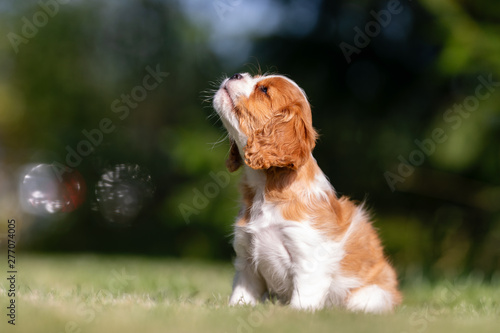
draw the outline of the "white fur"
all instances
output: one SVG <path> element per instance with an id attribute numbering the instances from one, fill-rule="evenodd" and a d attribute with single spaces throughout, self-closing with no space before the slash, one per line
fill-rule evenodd
<path id="1" fill-rule="evenodd" d="M 242 73 L 243 78 L 239 80 L 232 80 L 227 78 L 221 83 L 221 87 L 216 94 L 213 101 L 214 107 L 221 117 L 223 123 L 230 135 L 235 141 L 241 153 L 247 141 L 247 137 L 240 131 L 238 119 L 232 111 L 237 100 L 241 96 L 249 97 L 257 80 L 247 73 Z"/>
<path id="2" fill-rule="evenodd" d="M 331 305 L 342 305 L 350 289 L 359 287 L 361 283 L 357 279 L 343 275 L 340 270 L 340 262 L 345 255 L 344 246 L 350 232 L 349 230 L 341 241 L 337 242 L 326 239 L 322 234 L 305 222 L 286 221 L 280 215 L 277 208 L 268 203 L 263 203 L 260 211 L 259 218 L 253 220 L 244 227 L 236 226 L 234 244 L 237 255 L 235 265 L 237 270 L 230 303 L 235 304 L 242 303 L 253 304 L 268 290 L 284 303 L 288 303 L 294 308 L 315 310 Z"/>
<path id="3" fill-rule="evenodd" d="M 343 275 L 340 270 L 340 263 L 345 254 L 344 247 L 348 238 L 364 217 L 361 208 L 355 215 L 350 227 L 341 240 L 337 242 L 328 239 L 306 221 L 287 221 L 281 215 L 279 208 L 265 200 L 264 195 L 265 178 L 262 172 L 245 167 L 247 179 L 256 192 L 252 208 L 252 220 L 245 226 L 236 226 L 233 245 L 237 255 L 235 262 L 236 274 L 230 304 L 255 304 L 267 291 L 277 296 L 280 301 L 294 308 L 314 310 L 333 305 L 342 305 L 351 289 L 360 287 L 361 283 L 355 278 Z M 303 196 L 327 196 L 321 191 L 334 191 L 331 187 L 326 186 L 319 175 L 317 181 L 323 185 L 304 189 Z"/>
<path id="4" fill-rule="evenodd" d="M 307 217 L 302 221 L 289 221 L 282 216 L 280 207 L 265 199 L 266 174 L 260 170 L 254 170 L 244 165 L 244 176 L 247 183 L 255 193 L 250 213 L 251 219 L 244 226 L 236 225 L 233 244 L 236 254 L 235 264 L 236 272 L 233 284 L 233 291 L 229 301 L 231 305 L 247 304 L 254 305 L 265 298 L 268 293 L 275 296 L 282 302 L 298 309 L 316 310 L 328 306 L 344 306 L 354 311 L 383 312 L 392 308 L 392 297 L 388 292 L 375 285 L 363 287 L 360 279 L 342 273 L 340 264 L 345 255 L 345 247 L 348 239 L 366 218 L 363 208 L 359 207 L 352 218 L 349 228 L 339 241 L 334 241 L 328 238 L 310 224 L 314 217 Z M 255 78 L 245 73 L 240 80 L 225 79 L 214 98 L 214 105 L 231 137 L 235 140 L 241 154 L 248 138 L 240 131 L 238 119 L 233 111 L 236 100 L 242 95 L 249 97 L 255 84 L 263 78 Z M 303 188 L 299 194 L 306 204 L 321 200 L 327 200 L 335 191 L 324 174 L 318 168 L 314 181 Z M 293 81 L 285 78 L 294 84 L 305 94 Z M 350 294 L 353 289 L 357 289 L 356 293 Z M 243 207 L 243 215 L 247 207 Z"/>
<path id="5" fill-rule="evenodd" d="M 376 285 L 370 285 L 360 289 L 351 295 L 349 299 L 347 304 L 347 308 L 354 311 L 359 311 L 375 313 L 381 313 L 389 311 L 393 308 L 393 298 L 390 293 L 382 289 Z"/>

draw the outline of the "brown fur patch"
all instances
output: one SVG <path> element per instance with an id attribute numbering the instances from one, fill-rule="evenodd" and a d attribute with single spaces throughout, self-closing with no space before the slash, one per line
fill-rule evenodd
<path id="1" fill-rule="evenodd" d="M 306 98 L 299 88 L 284 78 L 276 77 L 269 77 L 258 82 L 248 98 L 241 97 L 234 107 L 240 123 L 240 129 L 248 138 L 247 144 L 244 150 L 245 163 L 253 169 L 262 170 L 266 178 L 264 195 L 267 202 L 273 203 L 280 211 L 284 219 L 298 222 L 307 221 L 330 240 L 339 241 L 345 238 L 349 229 L 349 233 L 345 245 L 345 257 L 340 261 L 341 274 L 359 279 L 363 286 L 376 285 L 392 294 L 396 304 L 401 303 L 401 296 L 397 288 L 397 278 L 394 270 L 384 256 L 382 245 L 367 215 L 360 215 L 360 208 L 347 197 L 338 198 L 333 190 L 317 195 L 316 191 L 306 191 L 314 184 L 316 176 L 322 172 L 311 155 L 317 136 L 312 124 L 311 110 Z M 256 193 L 244 176 L 241 187 L 243 195 L 243 206 L 236 226 L 246 226 L 252 219 L 252 210 Z M 234 171 L 243 163 L 237 147 L 232 142 L 228 168 Z M 351 294 L 358 289 L 352 289 Z"/>
<path id="2" fill-rule="evenodd" d="M 260 80 L 249 97 L 240 99 L 235 107 L 240 123 L 240 128 L 249 139 L 245 148 L 245 163 L 255 169 L 267 169 L 274 167 L 296 169 L 305 163 L 314 147 L 317 134 L 312 125 L 312 119 L 310 107 L 305 97 L 295 85 L 286 79 L 278 77 L 273 77 Z"/>

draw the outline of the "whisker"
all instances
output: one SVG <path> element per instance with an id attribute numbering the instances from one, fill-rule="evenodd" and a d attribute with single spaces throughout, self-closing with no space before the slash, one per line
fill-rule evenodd
<path id="1" fill-rule="evenodd" d="M 217 116 L 219 115 L 215 112 L 214 112 L 210 114 L 209 114 L 206 119 L 209 120 L 211 120 L 215 118 L 216 120 L 215 124 L 219 122 L 220 121 L 220 117 Z"/>
<path id="2" fill-rule="evenodd" d="M 258 61 L 257 57 L 253 56 L 254 59 L 257 64 L 251 63 L 250 62 L 245 64 L 245 68 L 246 66 L 248 68 L 250 73 L 256 73 L 253 75 L 262 76 L 262 71 L 259 60 Z"/>
<path id="3" fill-rule="evenodd" d="M 216 146 L 220 145 L 226 141 L 229 137 L 229 135 L 226 131 L 226 133 L 220 137 L 217 141 L 212 143 L 207 143 L 213 146 L 209 149 L 213 150 Z"/>

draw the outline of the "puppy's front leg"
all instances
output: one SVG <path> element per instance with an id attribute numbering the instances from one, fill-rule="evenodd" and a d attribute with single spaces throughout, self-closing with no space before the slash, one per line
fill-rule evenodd
<path id="1" fill-rule="evenodd" d="M 252 305 L 256 305 L 262 297 L 266 290 L 265 284 L 262 278 L 256 273 L 251 265 L 244 258 L 237 258 L 235 264 L 237 271 L 234 278 L 232 295 L 231 295 L 229 303 L 231 305 L 243 305 L 247 304 Z"/>
<path id="2" fill-rule="evenodd" d="M 236 223 L 233 243 L 233 247 L 236 253 L 236 257 L 234 264 L 236 271 L 233 283 L 233 288 L 229 303 L 231 305 L 242 305 L 246 304 L 253 305 L 257 304 L 265 292 L 267 291 L 265 282 L 252 264 L 252 260 L 250 255 L 252 247 L 250 237 L 246 232 L 244 227 L 238 226 L 239 223 Z"/>

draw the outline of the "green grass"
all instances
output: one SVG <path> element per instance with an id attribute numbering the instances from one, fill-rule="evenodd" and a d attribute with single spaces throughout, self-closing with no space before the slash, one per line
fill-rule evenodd
<path id="1" fill-rule="evenodd" d="M 299 312 L 283 306 L 267 304 L 253 308 L 249 307 L 232 308 L 227 306 L 231 286 L 233 270 L 230 264 L 130 257 L 81 256 L 73 255 L 56 256 L 42 255 L 26 255 L 18 257 L 17 306 L 16 326 L 7 325 L 6 307 L 8 303 L 5 263 L 0 263 L 0 332 L 7 332 L 177 332 L 397 332 L 497 332 L 500 324 L 500 286 L 495 284 L 483 285 L 477 279 L 471 278 L 456 282 L 444 281 L 432 285 L 422 282 L 408 283 L 403 289 L 405 302 L 394 314 L 380 316 L 350 313 L 339 309 L 324 310 L 315 313 Z"/>

